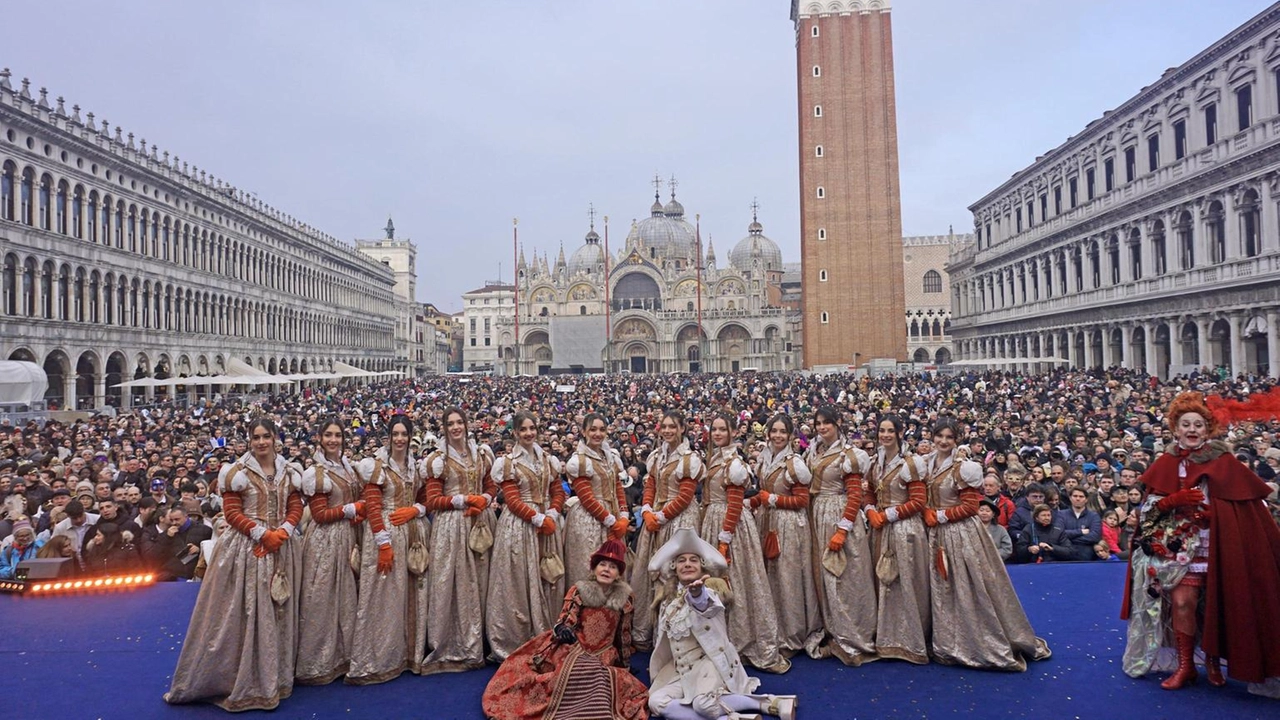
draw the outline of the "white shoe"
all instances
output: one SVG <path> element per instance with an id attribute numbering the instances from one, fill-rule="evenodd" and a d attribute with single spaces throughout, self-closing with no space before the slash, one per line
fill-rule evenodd
<path id="1" fill-rule="evenodd" d="M 790 695 L 768 695 L 763 703 L 761 708 L 762 712 L 779 717 L 782 720 L 795 720 L 796 716 L 796 710 L 798 703 L 796 696 Z"/>

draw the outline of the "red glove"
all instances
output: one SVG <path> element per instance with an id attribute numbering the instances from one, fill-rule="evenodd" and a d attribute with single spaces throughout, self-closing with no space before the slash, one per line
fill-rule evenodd
<path id="1" fill-rule="evenodd" d="M 466 495 L 466 503 L 469 508 L 479 510 L 484 510 L 487 506 L 488 502 L 484 496 L 480 495 Z"/>
<path id="2" fill-rule="evenodd" d="M 544 518 L 544 520 L 542 525 L 537 530 L 538 534 L 543 535 L 553 535 L 556 529 L 556 524 L 550 517 Z"/>
<path id="3" fill-rule="evenodd" d="M 358 525 L 362 523 L 367 519 L 365 505 L 364 501 L 357 501 L 355 504 L 356 510 L 355 517 L 350 521 L 354 525 Z"/>
<path id="4" fill-rule="evenodd" d="M 262 537 L 261 544 L 266 553 L 274 553 L 278 552 L 288 538 L 289 534 L 287 530 L 281 528 L 267 531 Z"/>
<path id="5" fill-rule="evenodd" d="M 392 546 L 389 544 L 378 546 L 378 556 L 377 571 L 384 574 L 389 572 L 393 569 L 394 563 L 394 555 Z"/>
<path id="6" fill-rule="evenodd" d="M 417 508 L 411 506 L 395 509 L 389 515 L 390 521 L 393 526 L 401 526 L 414 519 L 417 519 L 419 516 Z"/>
<path id="7" fill-rule="evenodd" d="M 926 507 L 922 512 L 924 522 L 927 527 L 934 527 L 938 525 L 937 511 L 935 509 Z"/>
<path id="8" fill-rule="evenodd" d="M 1187 488 L 1175 492 L 1157 502 L 1156 506 L 1161 512 L 1166 512 L 1177 507 L 1198 505 L 1202 503 L 1204 499 L 1204 495 L 1202 491 L 1197 488 Z"/>
<path id="9" fill-rule="evenodd" d="M 625 537 L 629 529 L 629 521 L 625 518 L 619 518 L 611 527 L 608 534 L 610 538 L 621 540 Z"/>
<path id="10" fill-rule="evenodd" d="M 481 514 L 483 510 L 479 508 L 468 506 L 463 512 L 465 517 L 472 518 L 470 517 L 475 517 Z"/>
<path id="11" fill-rule="evenodd" d="M 657 533 L 661 528 L 661 526 L 654 514 L 650 512 L 645 512 L 643 516 L 646 530 L 653 533 Z"/>
<path id="12" fill-rule="evenodd" d="M 266 549 L 260 544 L 255 544 L 253 551 L 254 556 L 258 558 L 262 558 L 266 557 L 268 553 Z"/>
<path id="13" fill-rule="evenodd" d="M 763 505 L 767 505 L 772 494 L 762 489 L 758 494 L 751 499 L 751 506 L 753 509 L 761 507 Z"/>
<path id="14" fill-rule="evenodd" d="M 880 530 L 887 523 L 887 519 L 883 513 L 874 509 L 870 509 L 866 511 L 866 515 L 868 522 L 872 529 Z"/>
<path id="15" fill-rule="evenodd" d="M 828 544 L 828 548 L 831 552 L 836 553 L 841 552 L 845 544 L 847 537 L 847 531 L 841 528 L 836 530 L 836 531 L 831 537 Z"/>
<path id="16" fill-rule="evenodd" d="M 725 558 L 727 565 L 732 563 L 730 556 L 729 545 L 724 543 L 719 543 L 717 547 L 718 552 Z"/>

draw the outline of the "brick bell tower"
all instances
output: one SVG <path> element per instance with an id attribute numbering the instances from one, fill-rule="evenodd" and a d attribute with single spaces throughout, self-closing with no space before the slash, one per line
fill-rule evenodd
<path id="1" fill-rule="evenodd" d="M 907 359 L 902 232 L 891 24 L 889 0 L 791 0 L 791 15 L 796 31 L 798 87 L 804 367 L 859 364 L 878 358 Z"/>

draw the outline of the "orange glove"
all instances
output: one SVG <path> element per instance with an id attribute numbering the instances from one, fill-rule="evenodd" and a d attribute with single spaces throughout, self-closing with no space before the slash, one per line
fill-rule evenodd
<path id="1" fill-rule="evenodd" d="M 481 514 L 484 511 L 480 508 L 478 508 L 469 506 L 464 509 L 464 517 L 475 517 Z"/>
<path id="2" fill-rule="evenodd" d="M 274 530 L 270 530 L 265 533 L 262 538 L 261 543 L 262 548 L 268 553 L 274 553 L 278 552 L 288 538 L 289 534 L 287 530 L 280 528 Z"/>
<path id="3" fill-rule="evenodd" d="M 469 508 L 473 508 L 477 510 L 482 510 L 486 508 L 488 501 L 481 495 L 466 495 L 466 503 Z"/>
<path id="4" fill-rule="evenodd" d="M 752 509 L 758 508 L 769 503 L 769 499 L 773 495 L 766 490 L 762 490 L 750 500 Z"/>
<path id="5" fill-rule="evenodd" d="M 847 537 L 847 531 L 843 529 L 838 529 L 831 537 L 828 544 L 828 549 L 834 553 L 841 552 L 845 544 Z"/>
<path id="6" fill-rule="evenodd" d="M 258 558 L 262 558 L 266 557 L 268 553 L 266 549 L 260 544 L 255 544 L 253 551 L 254 556 Z"/>
<path id="7" fill-rule="evenodd" d="M 389 515 L 390 521 L 393 526 L 401 526 L 412 520 L 419 518 L 418 510 L 412 506 L 395 509 Z"/>
<path id="8" fill-rule="evenodd" d="M 378 546 L 378 556 L 377 571 L 384 574 L 389 572 L 393 569 L 394 563 L 394 555 L 392 546 L 388 544 Z"/>
<path id="9" fill-rule="evenodd" d="M 645 528 L 652 533 L 656 533 L 662 528 L 656 517 L 653 513 L 647 512 L 643 516 Z"/>
<path id="10" fill-rule="evenodd" d="M 364 501 L 359 501 L 355 503 L 356 509 L 355 517 L 350 521 L 354 525 L 358 525 L 362 523 L 367 519 L 365 505 Z"/>
<path id="11" fill-rule="evenodd" d="M 719 543 L 717 547 L 718 552 L 725 558 L 727 565 L 732 563 L 730 556 L 730 545 L 723 543 Z"/>
<path id="12" fill-rule="evenodd" d="M 553 535 L 556 529 L 556 523 L 549 517 L 547 517 L 537 531 L 541 535 Z"/>
<path id="13" fill-rule="evenodd" d="M 887 523 L 887 519 L 883 513 L 874 509 L 870 509 L 866 511 L 866 515 L 868 522 L 872 529 L 880 530 Z"/>
<path id="14" fill-rule="evenodd" d="M 611 527 L 609 531 L 609 538 L 622 540 L 626 535 L 629 529 L 629 521 L 625 518 L 619 518 Z"/>
<path id="15" fill-rule="evenodd" d="M 937 511 L 935 509 L 926 507 L 922 511 L 924 523 L 928 527 L 934 527 L 938 525 Z"/>

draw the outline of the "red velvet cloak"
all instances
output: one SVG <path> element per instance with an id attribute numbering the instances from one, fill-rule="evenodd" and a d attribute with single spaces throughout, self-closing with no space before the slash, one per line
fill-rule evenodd
<path id="1" fill-rule="evenodd" d="M 1229 676 L 1240 681 L 1260 683 L 1269 677 L 1280 677 L 1280 531 L 1264 503 L 1271 489 L 1228 451 L 1202 464 L 1188 462 L 1186 478 L 1178 477 L 1179 455 L 1163 453 L 1140 478 L 1151 493 L 1166 496 L 1197 484 L 1201 476 L 1208 475 L 1210 530 L 1209 562 L 1205 590 L 1205 611 L 1201 644 L 1206 654 L 1227 660 Z M 1121 618 L 1128 620 L 1132 573 L 1127 579 Z"/>

